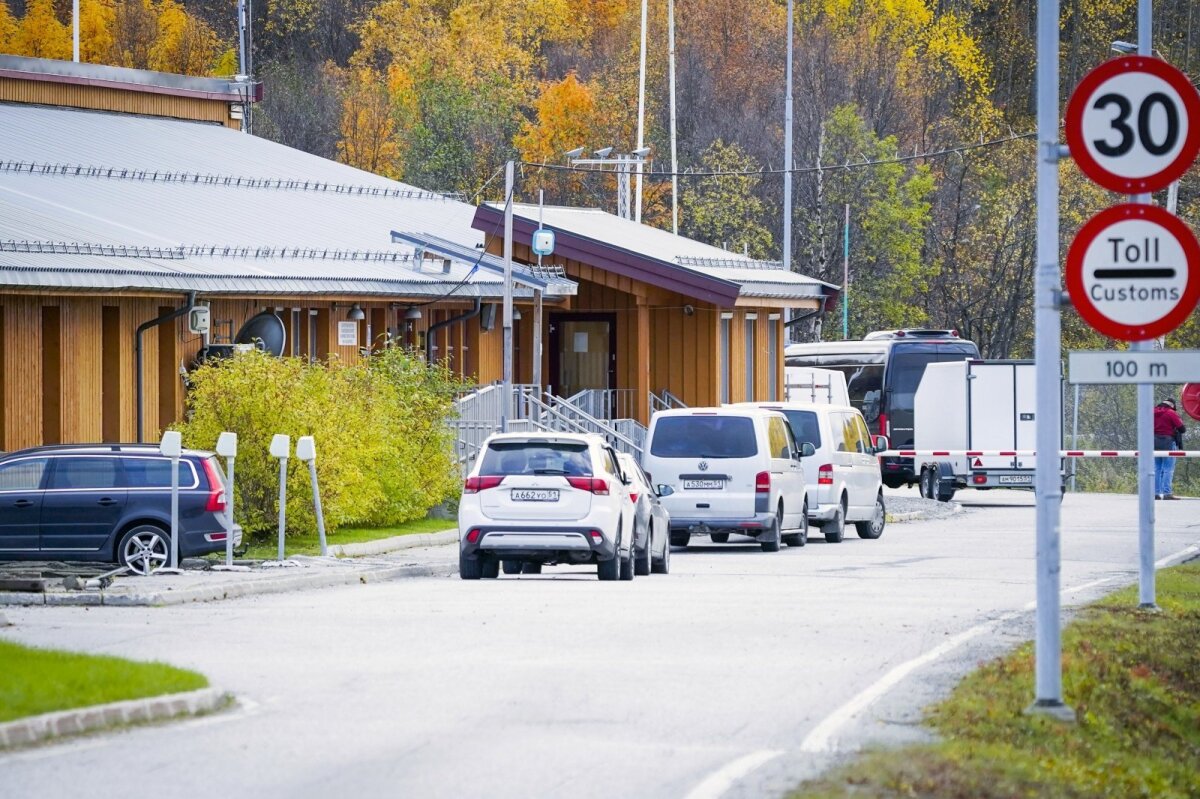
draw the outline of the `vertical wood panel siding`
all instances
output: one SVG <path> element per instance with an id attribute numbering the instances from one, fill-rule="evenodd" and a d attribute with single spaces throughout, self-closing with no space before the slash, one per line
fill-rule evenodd
<path id="1" fill-rule="evenodd" d="M 240 128 L 240 121 L 230 118 L 229 101 L 184 97 L 95 86 L 34 81 L 6 77 L 0 79 L 0 101 L 5 101 L 129 113 L 218 123 L 231 128 Z"/>
<path id="2" fill-rule="evenodd" d="M 5 307 L 5 357 L 7 365 L 5 382 L 2 388 L 5 394 L 4 438 L 3 449 L 10 451 L 42 443 L 42 331 L 40 298 L 29 296 L 8 296 L 3 299 Z"/>
<path id="3" fill-rule="evenodd" d="M 61 323 L 60 312 L 58 306 L 43 306 L 41 312 L 42 344 L 42 441 L 48 444 L 61 443 L 62 438 Z"/>

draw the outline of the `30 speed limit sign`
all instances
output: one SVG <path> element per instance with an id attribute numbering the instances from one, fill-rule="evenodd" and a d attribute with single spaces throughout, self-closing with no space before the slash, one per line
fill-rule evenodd
<path id="1" fill-rule="evenodd" d="M 1068 103 L 1065 125 L 1065 133 L 1071 156 L 1090 179 L 1107 189 L 1128 194 L 1153 192 L 1165 187 L 1188 169 L 1200 151 L 1200 96 L 1183 73 L 1160 59 L 1141 56 L 1128 56 L 1107 61 L 1088 73 L 1078 85 Z"/>

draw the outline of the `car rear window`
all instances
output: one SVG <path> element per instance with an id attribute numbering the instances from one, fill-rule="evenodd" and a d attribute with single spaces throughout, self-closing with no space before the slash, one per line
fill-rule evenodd
<path id="1" fill-rule="evenodd" d="M 123 458 L 126 486 L 130 488 L 171 488 L 171 461 L 165 458 Z M 188 488 L 195 487 L 197 480 L 188 461 L 180 461 L 178 465 L 180 488 Z"/>
<path id="2" fill-rule="evenodd" d="M 706 415 L 702 416 L 671 416 L 658 419 L 655 428 L 651 445 L 651 454 L 658 457 L 711 458 L 747 458 L 757 455 L 757 442 L 752 419 L 745 416 Z"/>
<path id="3" fill-rule="evenodd" d="M 819 422 L 817 413 L 811 411 L 783 410 L 792 430 L 795 441 L 799 444 L 810 443 L 816 448 L 821 448 L 821 439 Z"/>
<path id="4" fill-rule="evenodd" d="M 579 442 L 515 441 L 490 443 L 485 451 L 479 475 L 545 475 L 592 476 L 593 472 L 587 444 Z"/>

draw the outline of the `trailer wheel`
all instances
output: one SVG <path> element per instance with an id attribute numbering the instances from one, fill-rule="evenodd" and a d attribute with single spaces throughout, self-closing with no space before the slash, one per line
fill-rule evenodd
<path id="1" fill-rule="evenodd" d="M 951 501 L 955 494 L 956 490 L 952 484 L 947 487 L 944 482 L 939 482 L 936 494 L 936 499 L 940 502 L 947 502 Z"/>
<path id="2" fill-rule="evenodd" d="M 920 490 L 920 495 L 924 498 L 933 500 L 935 498 L 934 481 L 934 475 L 933 470 L 929 466 L 925 466 L 921 469 L 919 486 Z"/>

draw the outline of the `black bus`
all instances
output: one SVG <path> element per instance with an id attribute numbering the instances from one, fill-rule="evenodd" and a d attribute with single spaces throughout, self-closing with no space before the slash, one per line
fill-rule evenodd
<path id="1" fill-rule="evenodd" d="M 850 402 L 863 413 L 871 433 L 888 436 L 892 448 L 911 448 L 913 444 L 913 407 L 915 393 L 927 363 L 980 358 L 978 348 L 973 342 L 961 338 L 952 330 L 903 329 L 870 333 L 863 340 L 793 344 L 785 347 L 786 366 L 814 367 L 839 371 L 845 375 Z M 884 458 L 882 465 L 884 483 L 890 487 L 916 484 L 912 458 Z"/>

